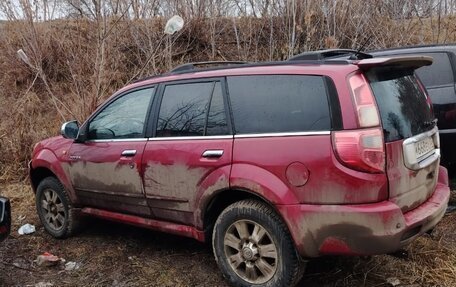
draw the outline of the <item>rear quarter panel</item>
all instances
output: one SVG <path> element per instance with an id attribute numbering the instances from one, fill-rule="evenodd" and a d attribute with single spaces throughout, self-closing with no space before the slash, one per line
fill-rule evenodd
<path id="1" fill-rule="evenodd" d="M 331 141 L 331 135 L 326 135 L 277 137 L 241 138 L 235 139 L 233 155 L 233 166 L 230 180 L 231 188 L 235 188 L 251 190 L 259 194 L 275 204 L 294 204 L 298 203 L 323 204 L 367 203 L 382 201 L 388 197 L 388 184 L 385 174 L 369 174 L 355 171 L 342 166 L 334 156 Z M 290 182 L 290 172 L 287 178 L 287 169 L 293 162 L 307 170 L 307 182 L 301 186 L 296 186 Z M 297 173 L 298 177 L 304 175 Z"/>

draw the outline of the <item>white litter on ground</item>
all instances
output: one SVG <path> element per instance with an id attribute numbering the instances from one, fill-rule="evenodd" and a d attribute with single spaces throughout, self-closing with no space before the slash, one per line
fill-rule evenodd
<path id="1" fill-rule="evenodd" d="M 24 225 L 20 227 L 18 231 L 19 235 L 23 235 L 30 234 L 34 233 L 36 231 L 35 226 L 27 223 L 27 224 Z"/>

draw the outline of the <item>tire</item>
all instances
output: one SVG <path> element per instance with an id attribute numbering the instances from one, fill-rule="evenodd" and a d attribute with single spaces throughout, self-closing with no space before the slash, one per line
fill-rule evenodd
<path id="1" fill-rule="evenodd" d="M 80 219 L 77 211 L 73 208 L 67 192 L 64 187 L 58 179 L 54 177 L 47 177 L 40 182 L 37 188 L 36 197 L 36 206 L 39 217 L 46 231 L 55 238 L 65 238 L 71 236 L 78 230 Z"/>
<path id="2" fill-rule="evenodd" d="M 290 235 L 286 226 L 276 212 L 264 203 L 254 200 L 244 200 L 235 203 L 226 208 L 219 216 L 213 229 L 212 242 L 215 259 L 225 278 L 232 286 L 245 287 L 249 286 L 270 287 L 293 286 L 297 284 L 303 275 L 305 264 L 297 253 Z"/>

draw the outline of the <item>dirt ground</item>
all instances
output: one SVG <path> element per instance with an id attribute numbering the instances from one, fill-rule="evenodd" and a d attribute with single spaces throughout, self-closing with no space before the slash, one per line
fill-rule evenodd
<path id="1" fill-rule="evenodd" d="M 0 286 L 174 286 L 227 286 L 218 270 L 209 247 L 193 240 L 109 222 L 92 219 L 88 220 L 83 230 L 77 236 L 64 240 L 57 240 L 46 234 L 36 215 L 33 195 L 27 184 L 0 185 L 0 194 L 11 198 L 13 213 L 13 229 L 10 237 L 0 245 Z M 394 256 L 388 255 L 365 257 L 328 257 L 310 260 L 304 277 L 299 286 L 398 286 L 406 287 L 431 286 L 456 286 L 456 211 L 447 215 L 432 234 L 421 237 L 403 251 Z M 78 263 L 79 269 L 65 272 L 63 264 L 52 267 L 39 267 L 34 262 L 37 256 L 44 252 L 49 252 L 66 260 Z M 31 235 L 20 236 L 17 232 L 19 226 L 26 223 L 36 224 L 37 232 Z M 454 195 L 452 201 L 456 202 Z"/>

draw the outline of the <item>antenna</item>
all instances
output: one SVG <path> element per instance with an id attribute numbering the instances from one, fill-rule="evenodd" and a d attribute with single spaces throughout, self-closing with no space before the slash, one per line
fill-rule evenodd
<path id="1" fill-rule="evenodd" d="M 358 59 L 358 55 L 362 54 L 361 53 L 361 49 L 362 51 L 370 40 L 371 40 L 372 36 L 371 34 L 363 43 L 355 53 L 351 56 L 350 57 L 349 59 L 354 60 L 355 60 L 353 56 L 355 56 L 357 60 Z"/>

